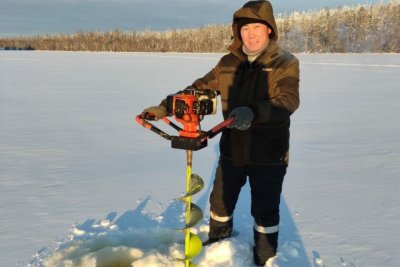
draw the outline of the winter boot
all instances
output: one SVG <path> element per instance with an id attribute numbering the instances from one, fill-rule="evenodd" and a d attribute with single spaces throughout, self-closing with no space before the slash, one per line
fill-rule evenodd
<path id="1" fill-rule="evenodd" d="M 253 247 L 254 263 L 258 266 L 264 266 L 268 259 L 274 257 L 276 254 L 278 242 L 278 232 L 268 234 L 257 232 L 259 231 L 254 230 L 254 236 L 255 246 Z"/>
<path id="2" fill-rule="evenodd" d="M 231 237 L 232 233 L 233 223 L 233 218 L 228 221 L 224 222 L 220 222 L 212 218 L 210 218 L 210 222 L 209 227 L 210 225 L 210 230 L 208 236 L 208 240 L 204 242 L 203 241 L 203 246 L 207 246 L 208 245 L 230 237 Z"/>

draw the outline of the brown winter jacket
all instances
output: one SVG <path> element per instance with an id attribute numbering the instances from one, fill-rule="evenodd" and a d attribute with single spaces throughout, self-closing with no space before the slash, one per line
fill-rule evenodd
<path id="1" fill-rule="evenodd" d="M 294 56 L 277 45 L 277 30 L 271 6 L 268 1 L 251 1 L 242 8 L 235 12 L 232 26 L 233 36 L 233 44 L 229 47 L 230 53 L 222 57 L 218 64 L 208 73 L 203 77 L 195 81 L 192 86 L 199 89 L 214 89 L 220 94 L 223 114 L 225 120 L 235 107 L 244 106 L 251 107 L 256 115 L 249 130 L 242 131 L 235 129 L 225 129 L 222 134 L 220 142 L 220 150 L 221 158 L 232 160 L 236 165 L 241 166 L 248 164 L 257 165 L 287 165 L 288 161 L 290 116 L 299 106 L 299 61 Z M 238 35 L 236 21 L 242 17 L 261 19 L 267 22 L 271 27 L 274 34 L 271 38 L 267 48 L 253 63 L 249 63 L 246 56 L 242 50 L 242 42 Z"/>

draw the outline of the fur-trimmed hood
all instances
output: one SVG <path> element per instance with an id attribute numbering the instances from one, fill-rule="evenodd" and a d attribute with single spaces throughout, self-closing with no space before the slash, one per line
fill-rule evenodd
<path id="1" fill-rule="evenodd" d="M 233 42 L 229 49 L 231 51 L 241 48 L 243 44 L 239 36 L 237 21 L 242 18 L 250 18 L 265 21 L 272 29 L 273 33 L 270 39 L 276 41 L 278 38 L 278 32 L 275 20 L 273 13 L 273 9 L 271 3 L 265 0 L 259 1 L 251 1 L 247 2 L 244 6 L 235 12 L 233 16 L 232 28 L 233 38 Z"/>

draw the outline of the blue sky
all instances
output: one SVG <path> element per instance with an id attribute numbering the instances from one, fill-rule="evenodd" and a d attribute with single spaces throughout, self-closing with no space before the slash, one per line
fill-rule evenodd
<path id="1" fill-rule="evenodd" d="M 162 30 L 178 28 L 196 27 L 209 24 L 222 23 L 229 23 L 235 10 L 241 7 L 247 1 L 231 0 L 149 0 L 0 0 L 0 36 L 31 35 L 39 34 L 70 33 L 91 30 L 111 30 L 115 29 L 140 31 L 145 29 Z M 326 1 L 308 0 L 289 0 L 283 1 L 271 0 L 275 13 L 289 13 L 293 11 L 316 10 L 326 7 L 335 7 L 345 5 L 354 5 L 381 2 L 380 0 L 330 0 Z"/>

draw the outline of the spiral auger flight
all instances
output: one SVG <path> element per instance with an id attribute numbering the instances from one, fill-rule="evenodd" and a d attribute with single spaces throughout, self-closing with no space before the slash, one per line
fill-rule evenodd
<path id="1" fill-rule="evenodd" d="M 186 177 L 186 194 L 180 198 L 185 204 L 185 226 L 183 230 L 185 238 L 185 252 L 184 250 L 185 259 L 184 257 L 185 267 L 195 267 L 196 265 L 191 262 L 191 259 L 197 256 L 201 252 L 202 248 L 202 242 L 200 238 L 196 234 L 191 231 L 191 228 L 195 226 L 203 217 L 203 212 L 198 206 L 191 202 L 192 196 L 202 190 L 204 186 L 204 182 L 200 176 L 192 173 L 192 159 L 193 151 L 187 149 L 186 154 L 187 158 Z"/>

